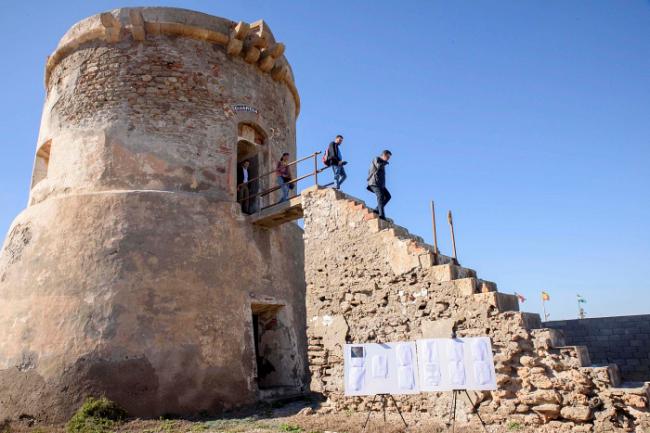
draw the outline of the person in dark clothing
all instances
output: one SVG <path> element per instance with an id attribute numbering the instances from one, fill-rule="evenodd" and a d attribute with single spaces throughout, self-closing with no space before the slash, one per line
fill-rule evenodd
<path id="1" fill-rule="evenodd" d="M 391 198 L 391 196 L 385 185 L 385 167 L 393 154 L 388 150 L 384 150 L 380 156 L 373 159 L 369 170 L 367 179 L 368 183 L 367 189 L 375 194 L 377 198 L 377 207 L 374 213 L 378 213 L 380 219 L 385 220 L 384 208 Z"/>
<path id="2" fill-rule="evenodd" d="M 250 161 L 245 160 L 239 164 L 237 168 L 237 199 L 241 206 L 243 212 L 247 214 L 251 213 L 250 186 L 249 182 L 250 178 L 249 175 L 249 171 Z"/>
<path id="3" fill-rule="evenodd" d="M 336 189 L 340 189 L 341 184 L 347 179 L 347 175 L 343 166 L 348 163 L 343 160 L 340 146 L 343 141 L 343 135 L 337 135 L 334 140 L 329 145 L 327 151 L 327 164 L 332 167 L 334 173 L 335 187 Z"/>

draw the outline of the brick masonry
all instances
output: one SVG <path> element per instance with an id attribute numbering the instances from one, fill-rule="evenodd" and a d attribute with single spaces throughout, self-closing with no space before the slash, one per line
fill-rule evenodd
<path id="1" fill-rule="evenodd" d="M 588 346 L 592 363 L 599 364 L 617 363 L 623 379 L 630 381 L 645 381 L 650 380 L 650 315 L 635 315 L 631 316 L 619 316 L 545 322 L 545 327 L 563 330 L 567 344 Z"/>

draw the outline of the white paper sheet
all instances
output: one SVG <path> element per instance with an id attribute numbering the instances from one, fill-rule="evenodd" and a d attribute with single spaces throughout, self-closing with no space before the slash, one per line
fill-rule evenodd
<path id="1" fill-rule="evenodd" d="M 372 377 L 376 379 L 384 379 L 387 377 L 388 373 L 387 360 L 385 355 L 376 355 L 372 357 Z"/>
<path id="2" fill-rule="evenodd" d="M 393 394 L 417 394 L 419 390 L 419 378 L 416 347 L 415 342 L 401 342 L 403 343 L 367 344 L 346 344 L 344 350 L 344 374 L 345 394 L 350 396 L 359 395 Z"/>
<path id="3" fill-rule="evenodd" d="M 493 358 L 490 340 L 488 337 L 468 337 L 453 339 L 429 339 L 417 340 L 417 353 L 420 381 L 420 390 L 424 392 L 449 391 L 454 389 L 483 390 L 497 390 Z"/>

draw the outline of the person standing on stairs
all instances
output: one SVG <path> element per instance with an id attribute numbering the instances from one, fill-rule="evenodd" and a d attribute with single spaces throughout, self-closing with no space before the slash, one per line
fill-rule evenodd
<path id="1" fill-rule="evenodd" d="M 339 134 L 335 138 L 335 140 L 330 143 L 327 150 L 327 164 L 332 167 L 334 173 L 335 189 L 340 189 L 341 184 L 347 179 L 347 175 L 343 166 L 348 163 L 343 160 L 340 146 L 343 141 L 343 136 Z"/>
<path id="2" fill-rule="evenodd" d="M 277 204 L 287 201 L 289 197 L 289 192 L 292 188 L 293 184 L 291 184 L 291 176 L 288 165 L 289 161 L 289 153 L 284 152 L 282 155 L 276 167 L 276 173 L 278 186 L 280 187 L 281 193 L 281 197 Z"/>
<path id="3" fill-rule="evenodd" d="M 377 198 L 377 207 L 374 211 L 379 214 L 379 219 L 386 220 L 384 208 L 391 198 L 391 195 L 385 185 L 385 167 L 393 154 L 388 150 L 384 150 L 381 155 L 373 159 L 369 170 L 367 179 L 368 183 L 367 189 L 375 194 Z"/>

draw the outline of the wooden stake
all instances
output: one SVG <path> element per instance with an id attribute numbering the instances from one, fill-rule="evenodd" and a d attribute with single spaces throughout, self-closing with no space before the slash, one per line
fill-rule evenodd
<path id="1" fill-rule="evenodd" d="M 436 226 L 435 209 L 434 202 L 432 199 L 431 203 L 432 230 L 433 228 L 433 239 L 434 253 L 438 256 L 439 252 L 437 241 L 437 233 Z"/>
<path id="2" fill-rule="evenodd" d="M 457 257 L 456 246 L 454 229 L 453 222 L 452 213 L 450 209 L 448 212 L 448 221 L 450 228 L 452 244 L 453 252 L 453 256 L 452 256 L 455 263 L 458 263 Z"/>

